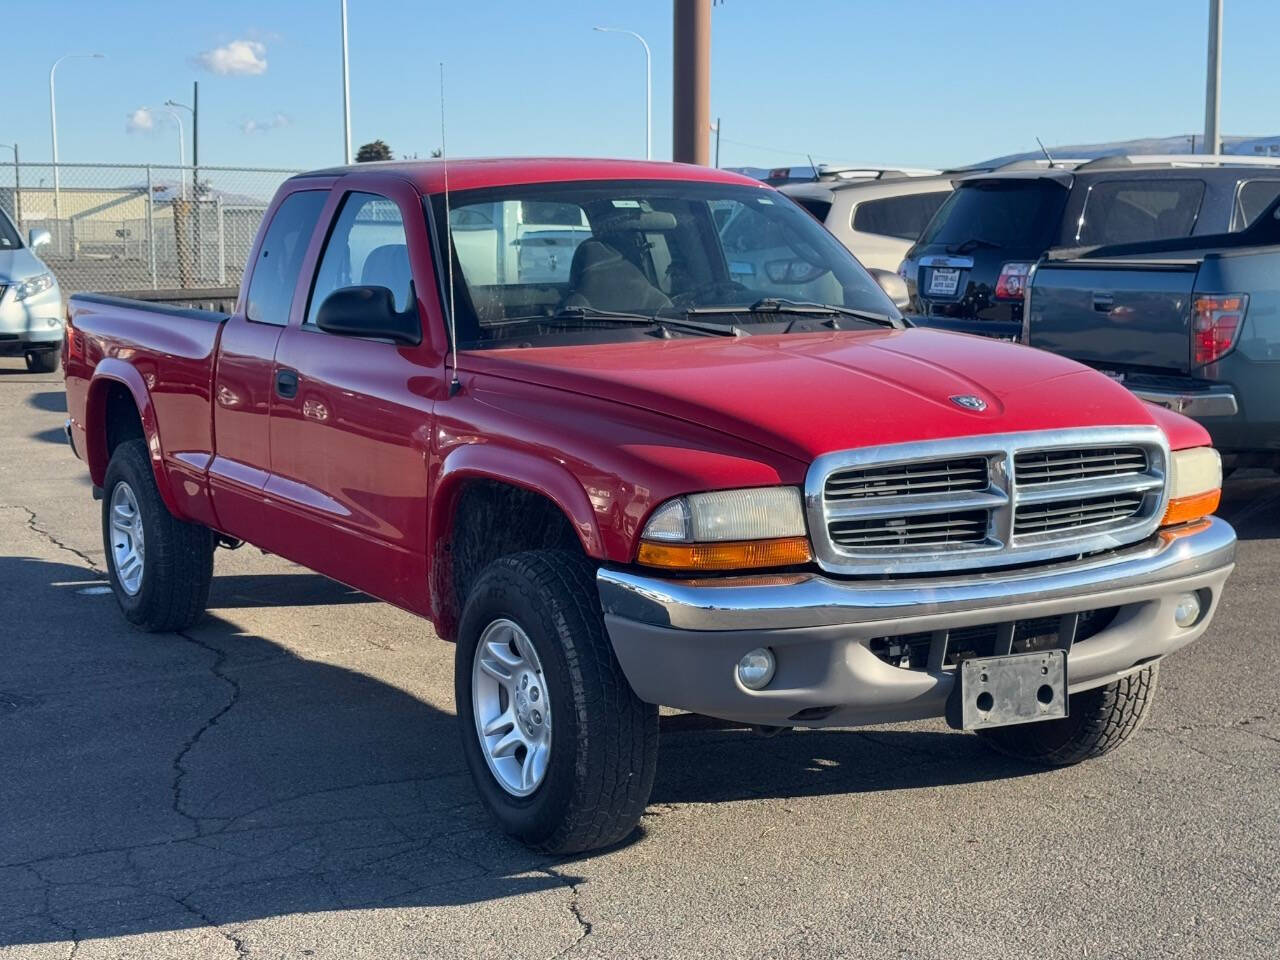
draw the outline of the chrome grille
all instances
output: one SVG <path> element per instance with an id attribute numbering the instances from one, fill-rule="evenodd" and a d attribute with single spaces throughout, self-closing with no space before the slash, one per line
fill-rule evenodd
<path id="1" fill-rule="evenodd" d="M 832 541 L 843 548 L 860 548 L 941 547 L 962 543 L 981 543 L 986 539 L 989 519 L 985 510 L 952 513 L 837 521 L 829 525 Z"/>
<path id="2" fill-rule="evenodd" d="M 837 471 L 826 479 L 825 496 L 828 501 L 856 500 L 877 497 L 910 495 L 926 493 L 946 493 L 985 489 L 988 485 L 988 462 L 982 456 L 949 460 L 854 470 Z"/>
<path id="3" fill-rule="evenodd" d="M 858 574 L 940 571 L 1045 560 L 1137 542 L 1155 531 L 1165 504 L 1165 473 L 1169 454 L 1163 433 L 1153 426 L 1050 431 L 963 438 L 886 446 L 829 454 L 815 460 L 806 482 L 806 505 L 818 564 L 831 571 Z"/>
<path id="4" fill-rule="evenodd" d="M 1140 447 L 1107 447 L 1025 452 L 1015 456 L 1015 474 L 1017 483 L 1024 486 L 1101 477 L 1140 474 L 1147 469 L 1146 452 Z"/>
<path id="5" fill-rule="evenodd" d="M 1141 492 L 1068 500 L 1058 500 L 1020 506 L 1015 510 L 1014 535 L 1038 534 L 1071 529 L 1076 529 L 1130 519 L 1141 510 L 1144 498 Z"/>

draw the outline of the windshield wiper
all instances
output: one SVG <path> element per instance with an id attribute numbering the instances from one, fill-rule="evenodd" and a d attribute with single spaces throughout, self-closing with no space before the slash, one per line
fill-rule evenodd
<path id="1" fill-rule="evenodd" d="M 979 237 L 972 237 L 962 242 L 948 245 L 945 248 L 948 253 L 959 254 L 971 252 L 980 247 L 984 247 L 994 249 L 999 249 L 1001 245 Z"/>
<path id="2" fill-rule="evenodd" d="M 839 305 L 802 301 L 773 297 L 765 297 L 748 306 L 713 306 L 692 308 L 687 313 L 691 315 L 720 315 L 732 313 L 758 313 L 836 317 L 843 316 L 897 328 L 903 325 L 892 316 Z"/>
<path id="3" fill-rule="evenodd" d="M 604 310 L 582 306 L 569 306 L 547 315 L 532 315 L 510 318 L 486 324 L 487 326 L 532 325 L 582 325 L 597 321 L 601 323 L 655 327 L 667 335 L 673 330 L 712 336 L 726 336 L 735 337 L 748 335 L 745 331 L 735 325 L 708 323 L 657 315 Z"/>

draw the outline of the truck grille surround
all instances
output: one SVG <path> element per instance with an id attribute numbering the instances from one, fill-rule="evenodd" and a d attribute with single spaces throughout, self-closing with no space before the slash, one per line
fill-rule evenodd
<path id="1" fill-rule="evenodd" d="M 1134 543 L 1154 534 L 1166 505 L 1167 439 L 1157 427 L 1075 429 L 970 437 L 884 446 L 825 454 L 812 464 L 806 482 L 806 508 L 817 561 L 829 572 L 862 575 L 884 575 L 984 568 L 1065 558 Z"/>

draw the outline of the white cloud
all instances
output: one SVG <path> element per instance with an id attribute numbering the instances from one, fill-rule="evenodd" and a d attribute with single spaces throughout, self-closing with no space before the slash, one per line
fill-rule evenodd
<path id="1" fill-rule="evenodd" d="M 155 127 L 155 115 L 149 107 L 140 107 L 127 116 L 125 127 L 127 133 L 151 133 Z"/>
<path id="2" fill-rule="evenodd" d="M 237 75 L 254 76 L 263 74 L 267 71 L 266 47 L 264 43 L 254 40 L 238 39 L 219 47 L 199 53 L 193 59 L 196 64 L 213 73 L 220 75 Z"/>
<path id="3" fill-rule="evenodd" d="M 270 131 L 284 128 L 291 125 L 291 118 L 285 114 L 277 112 L 268 119 L 246 119 L 241 122 L 241 133 L 248 134 L 265 133 Z"/>

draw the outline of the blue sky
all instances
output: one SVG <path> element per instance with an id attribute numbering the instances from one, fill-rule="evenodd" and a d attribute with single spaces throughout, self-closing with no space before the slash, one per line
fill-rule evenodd
<path id="1" fill-rule="evenodd" d="M 1033 148 L 1035 136 L 1052 145 L 1196 132 L 1203 128 L 1206 0 L 1115 0 L 942 2 L 726 0 L 713 10 L 712 114 L 723 118 L 722 164 L 780 165 L 815 160 L 934 166 L 957 164 Z M 6 46 L 9 103 L 0 141 L 20 143 L 24 160 L 49 159 L 48 68 L 57 55 L 101 51 L 107 60 L 68 60 L 58 70 L 59 141 L 63 161 L 174 163 L 177 136 L 166 115 L 136 113 L 171 98 L 188 103 L 193 80 L 200 80 L 204 164 L 310 167 L 341 161 L 338 0 L 111 0 L 4 1 L 5 21 L 41 25 Z M 594 23 L 623 27 L 645 34 L 653 49 L 655 157 L 670 158 L 671 5 L 667 0 L 470 0 L 464 3 L 417 0 L 349 0 L 353 145 L 381 137 L 398 153 L 425 155 L 439 144 L 438 62 L 448 64 L 448 146 L 452 155 L 549 154 L 640 156 L 644 148 L 643 51 L 631 37 L 591 32 Z M 1280 9 L 1275 0 L 1226 0 L 1222 126 L 1224 134 L 1280 134 L 1280 75 L 1273 67 Z"/>

